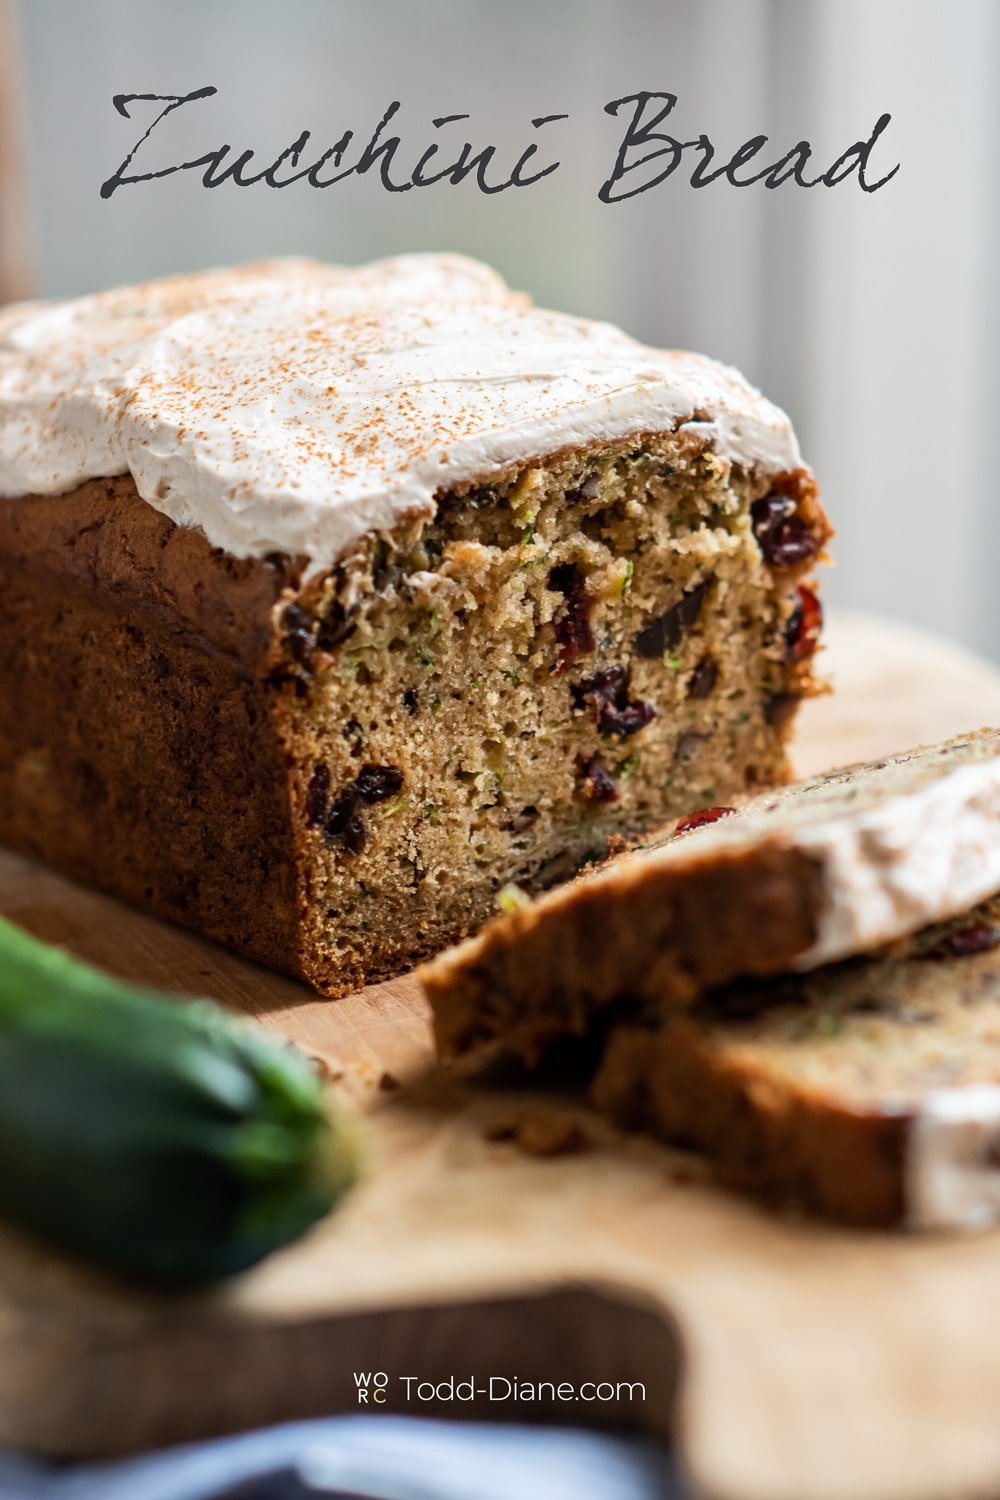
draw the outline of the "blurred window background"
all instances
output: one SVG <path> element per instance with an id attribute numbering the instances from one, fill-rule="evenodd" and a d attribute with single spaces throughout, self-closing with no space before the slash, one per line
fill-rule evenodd
<path id="1" fill-rule="evenodd" d="M 385 0 L 6 0 L 21 49 L 0 33 L 0 169 L 11 184 L 19 116 L 27 149 L 28 224 L 0 183 L 0 240 L 42 295 L 70 294 L 172 271 L 295 251 L 350 262 L 409 249 L 457 249 L 485 258 L 543 303 L 614 320 L 649 341 L 695 348 L 736 364 L 791 414 L 839 532 L 829 599 L 936 628 L 1000 660 L 1000 522 L 991 455 L 1000 385 L 1000 304 L 994 274 L 1000 248 L 1000 183 L 996 171 L 1000 3 L 989 0 Z M 560 170 L 535 187 L 487 197 L 469 183 L 387 194 L 374 173 L 327 189 L 201 188 L 192 173 L 127 188 L 103 202 L 97 190 L 141 131 L 113 111 L 116 92 L 182 93 L 209 83 L 220 93 L 172 121 L 170 152 L 255 146 L 269 162 L 306 127 L 325 146 L 351 127 L 363 143 L 393 98 L 407 167 L 433 138 L 432 117 L 468 111 L 469 140 L 494 144 L 509 164 L 532 136 L 532 117 L 568 112 L 539 137 L 559 154 Z M 899 160 L 900 173 L 883 191 L 711 186 L 695 192 L 682 173 L 640 197 L 609 207 L 597 201 L 625 124 L 603 112 L 605 102 L 644 88 L 678 95 L 670 126 L 684 140 L 706 132 L 726 155 L 751 136 L 766 132 L 781 151 L 806 137 L 824 167 L 889 111 L 893 118 L 872 160 L 880 176 Z"/>

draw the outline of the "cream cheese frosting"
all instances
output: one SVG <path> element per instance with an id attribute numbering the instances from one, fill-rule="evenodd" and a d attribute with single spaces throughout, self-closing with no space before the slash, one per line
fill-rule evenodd
<path id="1" fill-rule="evenodd" d="M 456 483 L 488 477 L 513 461 L 540 457 L 559 448 L 696 423 L 720 455 L 771 474 L 794 469 L 802 463 L 789 420 L 733 370 L 700 355 L 646 347 L 611 325 L 538 309 L 486 266 L 459 255 L 409 255 L 351 269 L 291 258 L 161 280 L 62 302 L 17 304 L 0 310 L 0 496 L 66 493 L 87 479 L 131 473 L 142 498 L 183 526 L 201 527 L 211 543 L 241 557 L 285 551 L 327 565 L 370 530 L 387 530 L 409 513 L 433 515 L 436 494 Z"/>
<path id="2" fill-rule="evenodd" d="M 799 848 L 823 861 L 824 895 L 815 942 L 795 966 L 807 970 L 876 947 L 937 920 L 957 915 L 1000 889 L 1000 755 L 957 767 L 908 788 L 904 772 L 897 795 L 888 781 L 884 799 L 800 835 Z"/>
<path id="3" fill-rule="evenodd" d="M 820 900 L 813 943 L 794 962 L 803 972 L 875 948 L 964 911 L 1000 889 L 1000 732 L 993 729 L 828 774 L 756 797 L 736 814 L 623 857 L 684 864 L 760 844 L 778 844 L 808 856 L 820 872 Z M 614 882 L 624 861 L 611 862 L 595 879 Z"/>
<path id="4" fill-rule="evenodd" d="M 1000 1219 L 1000 1170 L 996 1153 L 1000 1144 L 1000 1086 L 989 1082 L 936 1090 L 918 1111 L 910 1124 L 906 1163 L 906 1208 L 908 1225 L 914 1229 L 984 1228 Z"/>

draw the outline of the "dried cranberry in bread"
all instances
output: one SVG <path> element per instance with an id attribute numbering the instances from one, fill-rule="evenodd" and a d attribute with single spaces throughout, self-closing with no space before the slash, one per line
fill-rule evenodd
<path id="1" fill-rule="evenodd" d="M 873 1225 L 906 1224 L 913 1228 L 982 1227 L 1000 1217 L 1000 901 L 996 897 L 946 924 L 936 925 L 878 954 L 779 979 L 742 981 L 715 991 L 682 1012 L 648 1005 L 641 1017 L 613 1026 L 593 1089 L 595 1102 L 621 1124 L 709 1152 L 720 1178 L 735 1186 L 799 1204 L 849 1223 Z"/>
<path id="2" fill-rule="evenodd" d="M 945 743 L 845 769 L 754 798 L 735 811 L 715 807 L 709 817 L 687 817 L 663 837 L 623 853 L 603 866 L 489 924 L 481 933 L 420 970 L 442 1054 L 456 1054 L 497 1039 L 530 1058 L 555 1035 L 586 1030 L 592 1012 L 623 996 L 648 998 L 666 1007 L 690 1002 L 705 989 L 738 976 L 804 969 L 874 948 L 962 910 L 1000 889 L 1000 731 L 984 730 Z"/>
<path id="3" fill-rule="evenodd" d="M 790 710 L 809 692 L 820 614 L 807 579 L 830 532 L 787 419 L 733 372 L 699 356 L 648 349 L 611 327 L 536 309 L 487 268 L 457 256 L 405 256 L 350 270 L 293 260 L 155 281 L 69 302 L 0 309 L 0 816 L 1 840 L 337 994 L 404 969 L 480 924 L 509 880 L 538 889 L 603 849 L 612 831 L 634 835 L 691 806 L 786 780 Z"/>

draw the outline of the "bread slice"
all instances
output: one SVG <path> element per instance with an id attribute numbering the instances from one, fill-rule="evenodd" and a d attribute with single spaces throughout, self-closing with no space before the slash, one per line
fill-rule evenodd
<path id="1" fill-rule="evenodd" d="M 732 1185 L 787 1199 L 849 1223 L 873 1225 L 905 1223 L 915 1228 L 979 1227 L 1000 1217 L 1000 900 L 996 897 L 949 923 L 936 925 L 878 954 L 775 980 L 746 980 L 717 991 L 683 1012 L 648 1006 L 641 1017 L 613 1027 L 593 1089 L 595 1102 L 621 1124 L 710 1152 L 720 1177 Z"/>
<path id="2" fill-rule="evenodd" d="M 570 883 L 493 921 L 481 933 L 419 971 L 433 1009 L 438 1046 L 444 1056 L 460 1054 L 496 1039 L 531 1060 L 552 1037 L 586 1031 L 591 1013 L 622 996 L 648 999 L 665 1008 L 690 1002 L 707 988 L 743 975 L 807 969 L 876 947 L 961 912 L 1000 889 L 1000 730 L 983 730 L 939 745 L 848 768 L 752 799 L 738 810 L 712 809 L 682 820 L 654 842 L 640 845 Z"/>

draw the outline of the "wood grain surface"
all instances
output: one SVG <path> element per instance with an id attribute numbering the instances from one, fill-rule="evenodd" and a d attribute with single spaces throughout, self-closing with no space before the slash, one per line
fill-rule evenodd
<path id="1" fill-rule="evenodd" d="M 411 979 L 388 983 L 335 1003 L 9 855 L 0 855 L 0 910 L 33 931 L 131 978 L 188 993 L 206 993 L 272 1027 L 325 1060 L 368 1117 L 368 1176 L 343 1209 L 300 1243 L 222 1289 L 195 1297 L 154 1297 L 117 1286 L 7 1231 L 0 1236 L 0 1441 L 68 1456 L 119 1453 L 297 1416 L 358 1409 L 354 1372 L 387 1372 L 390 1412 L 568 1421 L 672 1433 L 693 1486 L 721 1500 L 912 1500 L 1000 1494 L 1000 1233 L 958 1239 L 861 1234 L 776 1216 L 713 1188 L 696 1160 L 617 1133 L 586 1112 L 570 1065 L 539 1083 L 510 1071 L 476 1079 L 440 1072 L 433 1060 L 427 1016 Z M 796 751 L 803 774 L 1000 721 L 1000 673 L 941 642 L 873 619 L 835 619 L 826 663 L 838 695 L 806 708 Z M 645 1391 L 604 1403 L 405 1403 L 399 1376 L 459 1378 L 645 1383 Z M 526 1122 L 538 1137 L 574 1134 L 581 1150 L 551 1157 L 530 1155 L 504 1137 Z"/>

